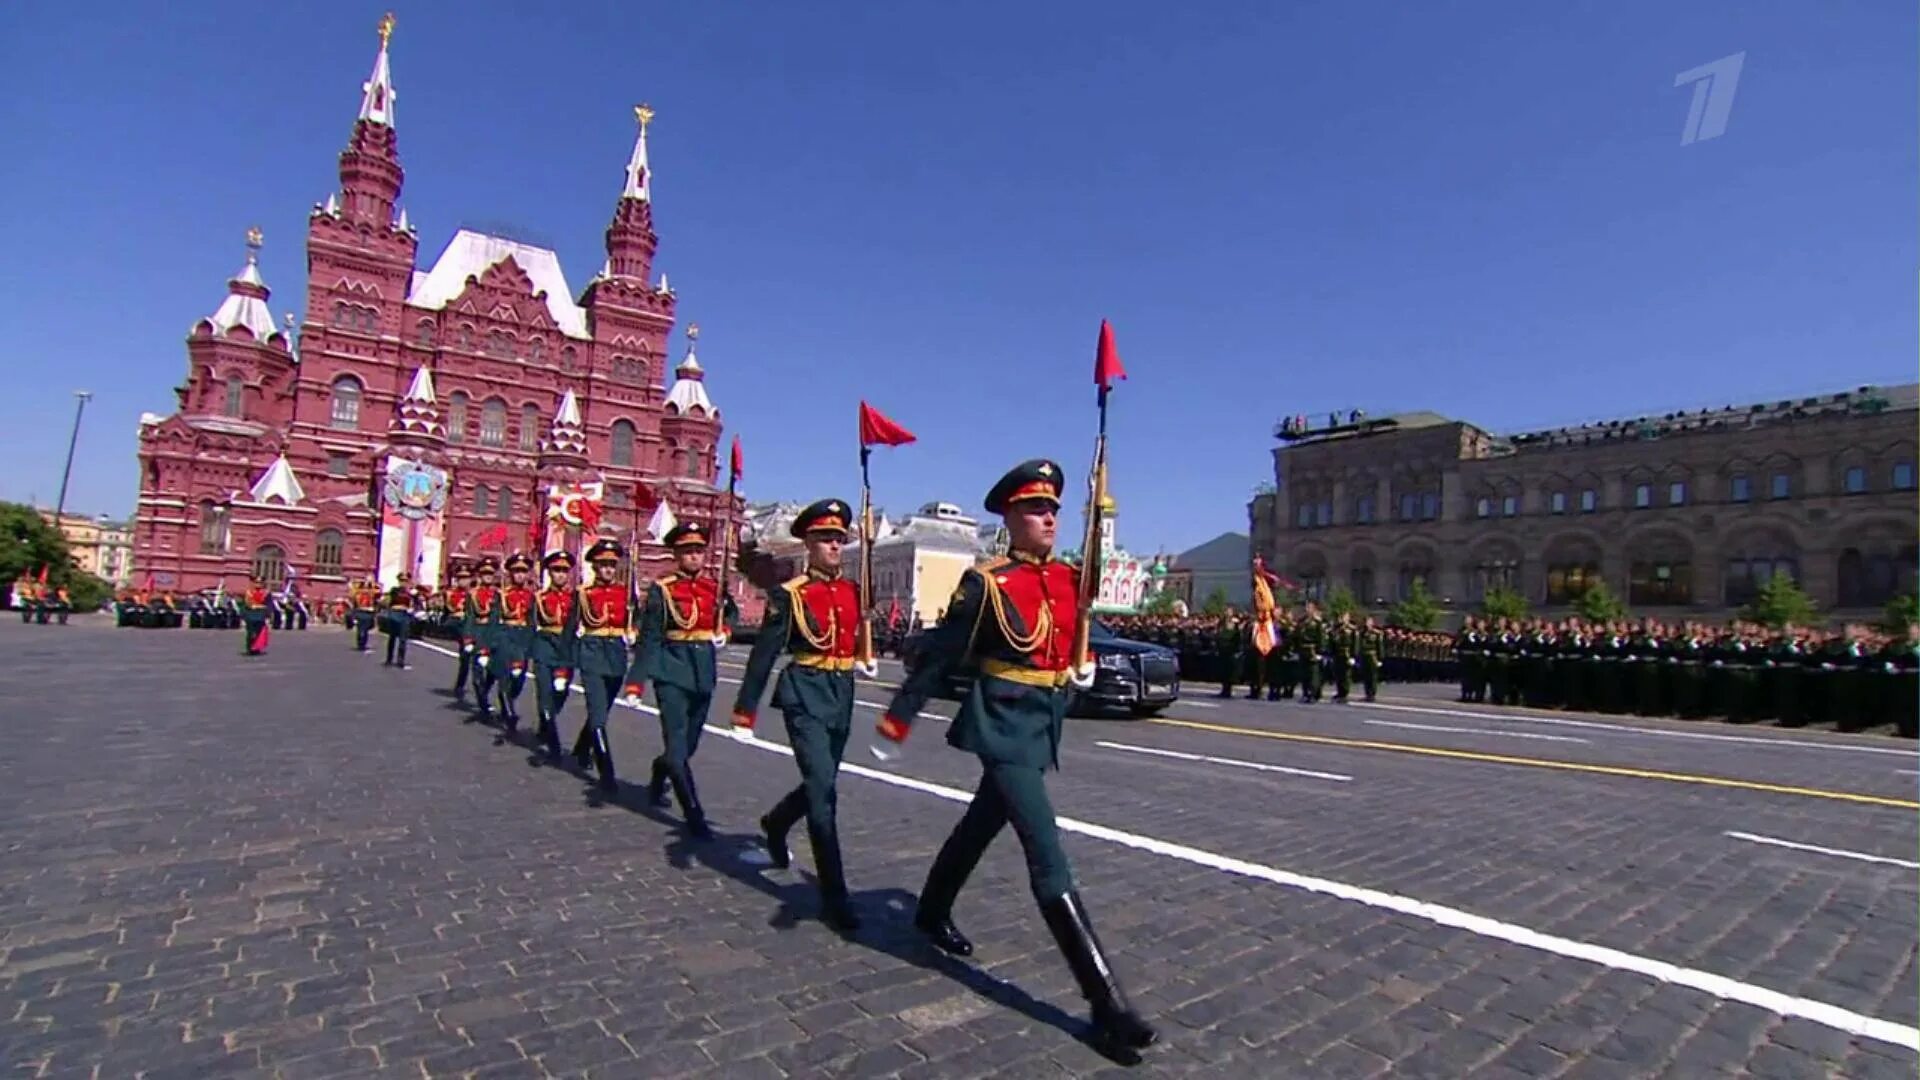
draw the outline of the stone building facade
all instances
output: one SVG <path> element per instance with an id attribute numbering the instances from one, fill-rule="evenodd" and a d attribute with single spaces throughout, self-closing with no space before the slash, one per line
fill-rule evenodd
<path id="1" fill-rule="evenodd" d="M 1834 618 L 1866 617 L 1915 585 L 1920 388 L 1911 385 L 1827 394 L 1813 398 L 1629 419 L 1504 437 L 1430 412 L 1367 419 L 1357 414 L 1315 429 L 1293 419 L 1276 431 L 1273 488 L 1248 504 L 1253 551 L 1311 596 L 1345 585 L 1363 605 L 1390 605 L 1418 579 L 1457 612 L 1473 610 L 1492 586 L 1514 587 L 1543 613 L 1563 612 L 1590 580 L 1601 580 L 1635 612 L 1665 617 L 1724 618 L 1740 608 L 1772 573 L 1788 573 Z"/>
<path id="2" fill-rule="evenodd" d="M 118 588 L 129 586 L 133 582 L 132 533 L 130 523 L 115 521 L 105 516 L 95 517 L 65 513 L 56 524 L 54 510 L 39 509 L 42 519 L 59 530 L 66 539 L 72 561 L 81 569 Z"/>
<path id="3" fill-rule="evenodd" d="M 435 518 L 427 555 L 502 553 L 530 544 L 549 501 L 582 487 L 604 493 L 598 533 L 645 536 L 643 500 L 666 499 L 683 520 L 737 521 L 739 506 L 714 486 L 722 418 L 706 393 L 691 341 L 669 384 L 667 358 L 678 296 L 652 267 L 656 250 L 645 108 L 605 236 L 606 264 L 576 294 L 551 249 L 461 228 L 430 266 L 419 266 L 419 230 L 400 203 L 402 182 L 387 24 L 339 168 L 339 188 L 313 207 L 308 219 L 305 319 L 276 322 L 256 259 L 259 232 L 249 234 L 249 257 L 216 310 L 188 329 L 186 374 L 172 414 L 143 416 L 139 437 L 140 491 L 133 536 L 139 570 L 176 592 L 239 583 L 254 571 L 277 583 L 295 574 L 311 598 L 339 596 L 349 579 L 404 570 L 382 538 L 383 490 L 409 462 L 436 469 Z M 669 555 L 655 544 L 643 544 L 636 557 L 643 575 L 664 570 Z M 416 558 L 416 578 L 436 583 L 441 567 Z"/>

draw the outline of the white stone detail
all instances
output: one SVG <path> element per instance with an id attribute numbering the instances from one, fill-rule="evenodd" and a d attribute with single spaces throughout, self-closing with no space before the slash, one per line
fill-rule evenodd
<path id="1" fill-rule="evenodd" d="M 681 415 L 695 415 L 695 409 L 700 410 L 698 415 L 717 418 L 718 414 L 705 390 L 703 380 L 704 372 L 696 357 L 693 345 L 689 343 L 687 354 L 675 371 L 676 379 L 665 401 L 669 409 Z"/>
<path id="2" fill-rule="evenodd" d="M 359 119 L 394 128 L 394 100 L 397 95 L 393 88 L 387 44 L 383 39 L 370 79 L 363 86 L 363 98 L 358 115 Z"/>
<path id="3" fill-rule="evenodd" d="M 253 485 L 250 493 L 252 502 L 262 504 L 278 500 L 286 506 L 298 506 L 304 499 L 304 491 L 285 455 L 281 453 Z"/>
<path id="4" fill-rule="evenodd" d="M 510 257 L 531 280 L 535 291 L 544 291 L 549 315 L 565 336 L 589 341 L 585 310 L 576 305 L 555 251 L 463 229 L 457 232 L 429 271 L 423 274 L 416 271 L 407 302 L 413 307 L 440 310 L 466 290 L 467 278 L 480 276 L 490 267 Z"/>
<path id="5" fill-rule="evenodd" d="M 622 197 L 651 202 L 651 175 L 648 162 L 646 125 L 642 125 L 637 136 L 633 152 L 626 170 L 626 179 Z"/>

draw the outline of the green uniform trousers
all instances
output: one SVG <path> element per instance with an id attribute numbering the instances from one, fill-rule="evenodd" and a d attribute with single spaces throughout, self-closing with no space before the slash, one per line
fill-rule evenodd
<path id="1" fill-rule="evenodd" d="M 939 851 L 928 879 L 935 897 L 934 908 L 944 911 L 986 850 L 1006 825 L 1011 824 L 1022 845 L 1033 894 L 1043 905 L 1073 890 L 1072 871 L 1060 842 L 1054 811 L 1045 786 L 1042 768 L 981 759 L 982 775 L 971 803 Z"/>
<path id="2" fill-rule="evenodd" d="M 712 691 L 701 692 L 663 683 L 656 683 L 654 690 L 659 709 L 663 751 L 658 760 L 670 774 L 684 782 L 687 764 L 695 753 L 709 715 L 712 699 Z M 840 736 L 840 744 L 843 750 L 846 735 Z M 837 768 L 838 752 L 835 756 Z"/>
<path id="3" fill-rule="evenodd" d="M 852 674 L 802 671 L 789 664 L 775 697 L 781 708 L 790 746 L 801 776 L 801 784 L 780 800 L 768 814 L 768 823 L 775 832 L 783 834 L 802 817 L 806 818 L 821 893 L 831 902 L 846 900 L 847 890 L 837 832 L 837 775 L 850 734 L 855 685 Z"/>

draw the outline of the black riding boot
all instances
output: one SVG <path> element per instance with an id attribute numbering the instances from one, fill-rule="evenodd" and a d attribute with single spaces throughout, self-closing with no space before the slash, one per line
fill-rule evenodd
<path id="1" fill-rule="evenodd" d="M 1157 1041 L 1157 1033 L 1135 1013 L 1125 997 L 1105 957 L 1083 904 L 1076 892 L 1070 891 L 1041 904 L 1042 913 L 1082 992 L 1090 1004 L 1096 1044 L 1110 1051 L 1131 1052 L 1146 1048 Z"/>
<path id="2" fill-rule="evenodd" d="M 550 759 L 558 759 L 562 754 L 555 719 L 543 710 L 539 714 L 537 733 L 537 740 Z"/>
<path id="3" fill-rule="evenodd" d="M 666 808 L 669 804 L 667 789 L 669 778 L 669 770 L 664 757 L 656 757 L 653 762 L 651 775 L 647 790 L 649 804 L 658 808 Z"/>
<path id="4" fill-rule="evenodd" d="M 694 838 L 703 840 L 712 838 L 712 832 L 699 799 L 690 768 L 683 768 L 678 775 L 669 774 L 675 796 L 680 805 L 687 833 Z"/>
<path id="5" fill-rule="evenodd" d="M 963 957 L 973 955 L 973 945 L 951 920 L 952 907 L 966 876 L 952 868 L 944 848 L 935 860 L 920 895 L 913 921 L 915 927 L 936 947 L 949 954 Z"/>
<path id="6" fill-rule="evenodd" d="M 851 932 L 860 928 L 860 922 L 850 903 L 836 829 L 814 829 L 810 822 L 809 835 L 813 849 L 822 903 L 822 920 L 840 932 Z"/>
<path id="7" fill-rule="evenodd" d="M 577 767 L 584 772 L 593 765 L 593 756 L 592 729 L 590 723 L 583 723 L 572 749 L 571 754 Z"/>
<path id="8" fill-rule="evenodd" d="M 602 791 L 610 793 L 618 792 L 619 784 L 615 771 L 606 730 L 597 728 L 592 734 L 592 742 L 591 747 L 597 774 L 597 784 Z"/>

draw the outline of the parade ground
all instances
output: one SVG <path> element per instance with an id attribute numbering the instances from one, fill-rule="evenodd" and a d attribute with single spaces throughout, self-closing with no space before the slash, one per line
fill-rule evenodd
<path id="1" fill-rule="evenodd" d="M 448 695 L 454 660 L 433 642 L 416 643 L 405 672 L 353 652 L 338 629 L 276 634 L 267 657 L 242 658 L 239 633 L 117 630 L 91 616 L 62 629 L 0 622 L 5 747 L 0 773 L 0 1060 L 21 1077 L 1084 1076 L 1122 1070 L 1085 1044 L 1086 1009 L 1037 912 L 1016 838 L 1003 834 L 961 897 L 954 918 L 978 946 L 970 962 L 936 954 L 909 925 L 915 892 L 978 776 L 975 758 L 948 748 L 937 700 L 896 762 L 880 767 L 865 745 L 899 665 L 862 689 L 840 789 L 842 845 L 863 928 L 844 939 L 819 922 L 805 833 L 796 831 L 793 870 L 768 868 L 754 822 L 797 778 L 771 706 L 751 743 L 720 734 L 746 649 L 726 649 L 713 723 L 694 761 L 717 838 L 695 843 L 640 791 L 661 736 L 650 712 L 616 709 L 611 742 L 626 788 L 616 800 L 475 722 Z M 1920 901 L 1920 761 L 1912 743 L 1881 736 L 1543 713 L 1456 704 L 1438 687 L 1388 687 L 1372 706 L 1224 701 L 1197 687 L 1156 721 L 1072 719 L 1050 789 L 1082 892 L 1133 1002 L 1163 1034 L 1132 1074 L 1262 1077 L 1913 1077 L 1917 1064 L 1916 909 Z M 568 742 L 584 714 L 577 694 L 562 720 Z"/>

